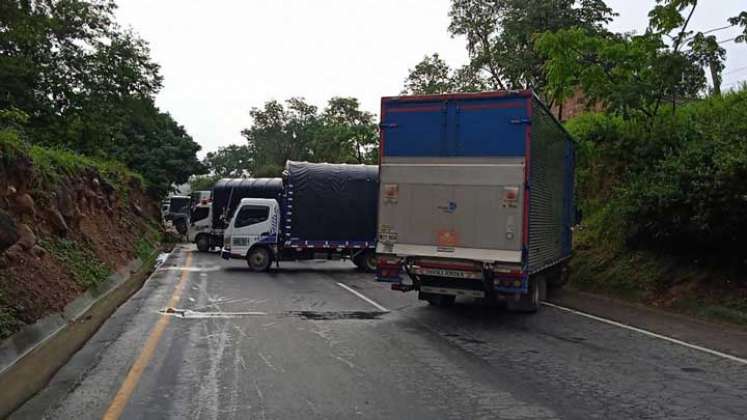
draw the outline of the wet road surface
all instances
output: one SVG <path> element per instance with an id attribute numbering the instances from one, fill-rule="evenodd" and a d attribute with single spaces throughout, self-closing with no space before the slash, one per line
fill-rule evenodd
<path id="1" fill-rule="evenodd" d="M 241 261 L 224 261 L 216 255 L 195 253 L 188 247 L 179 247 L 136 295 L 124 305 L 52 380 L 48 387 L 16 412 L 13 418 L 105 418 L 242 419 L 373 418 L 628 419 L 738 419 L 747 417 L 747 365 L 545 306 L 538 315 L 522 315 L 461 301 L 451 308 L 435 308 L 417 300 L 416 294 L 395 293 L 345 262 L 282 263 L 281 269 L 270 273 L 251 273 Z"/>

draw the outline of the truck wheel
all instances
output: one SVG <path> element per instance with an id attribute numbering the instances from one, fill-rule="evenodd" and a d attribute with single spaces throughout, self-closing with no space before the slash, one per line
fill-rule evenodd
<path id="1" fill-rule="evenodd" d="M 198 236 L 195 242 L 198 250 L 200 252 L 208 252 L 210 247 L 210 241 L 208 236 L 203 234 L 203 235 Z"/>
<path id="2" fill-rule="evenodd" d="M 535 313 L 540 309 L 541 301 L 545 299 L 546 293 L 546 280 L 544 276 L 536 276 L 530 277 L 529 284 L 529 289 L 527 294 L 521 295 L 518 301 L 510 298 L 507 302 L 507 309 L 510 311 L 526 313 Z"/>
<path id="3" fill-rule="evenodd" d="M 367 251 L 362 253 L 355 257 L 353 261 L 360 271 L 371 273 L 376 272 L 377 268 L 377 260 L 376 253 L 372 251 Z"/>
<path id="4" fill-rule="evenodd" d="M 553 272 L 548 281 L 546 285 L 550 288 L 560 288 L 564 286 L 568 283 L 570 275 L 569 271 L 569 267 L 567 265 L 563 265 Z"/>
<path id="5" fill-rule="evenodd" d="M 186 220 L 182 219 L 180 219 L 174 222 L 174 224 L 176 229 L 179 234 L 184 235 L 187 233 L 188 229 L 186 222 Z"/>
<path id="6" fill-rule="evenodd" d="M 257 247 L 250 250 L 247 256 L 247 262 L 249 266 L 253 271 L 262 272 L 269 270 L 272 262 L 272 258 L 270 253 L 267 248 L 261 247 Z"/>

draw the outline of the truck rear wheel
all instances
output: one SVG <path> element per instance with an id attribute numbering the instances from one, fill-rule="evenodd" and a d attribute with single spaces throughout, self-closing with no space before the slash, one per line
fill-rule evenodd
<path id="1" fill-rule="evenodd" d="M 445 307 L 453 305 L 455 302 L 455 296 L 451 295 L 431 294 L 427 294 L 423 293 L 421 297 L 428 301 L 430 305 L 441 307 Z"/>
<path id="2" fill-rule="evenodd" d="M 247 255 L 247 262 L 249 266 L 253 271 L 262 272 L 269 270 L 272 262 L 272 257 L 268 249 L 264 247 L 258 247 L 251 249 Z"/>
<path id="3" fill-rule="evenodd" d="M 509 299 L 507 302 L 507 309 L 510 311 L 526 313 L 535 313 L 540 309 L 541 301 L 545 299 L 546 293 L 546 280 L 544 276 L 535 276 L 531 278 L 530 276 L 528 293 L 520 296 L 518 300 Z"/>
<path id="4" fill-rule="evenodd" d="M 552 274 L 549 278 L 546 285 L 550 288 L 560 288 L 564 286 L 568 283 L 570 275 L 568 265 L 563 265 L 554 270 Z"/>
<path id="5" fill-rule="evenodd" d="M 376 272 L 377 268 L 377 260 L 376 253 L 372 251 L 365 251 L 360 254 L 353 259 L 354 264 L 362 271 L 371 273 Z"/>
<path id="6" fill-rule="evenodd" d="M 210 247 L 210 240 L 208 236 L 204 234 L 197 236 L 195 243 L 199 252 L 208 252 Z"/>

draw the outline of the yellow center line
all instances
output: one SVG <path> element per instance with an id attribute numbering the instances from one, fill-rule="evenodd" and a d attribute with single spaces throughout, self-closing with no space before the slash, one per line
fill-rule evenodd
<path id="1" fill-rule="evenodd" d="M 167 327 L 172 317 L 166 315 L 162 315 L 152 330 L 139 355 L 129 371 L 127 376 L 121 386 L 102 418 L 106 420 L 114 420 L 119 419 L 131 397 L 141 377 L 143 372 L 154 355 L 156 348 L 163 333 Z M 186 269 L 181 272 L 180 278 L 170 299 L 167 307 L 174 307 L 178 304 L 190 271 Z M 185 264 L 185 269 L 191 266 L 192 254 L 188 252 Z"/>

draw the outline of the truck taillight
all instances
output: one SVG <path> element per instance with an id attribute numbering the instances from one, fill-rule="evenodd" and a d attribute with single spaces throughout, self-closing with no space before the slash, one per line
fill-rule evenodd
<path id="1" fill-rule="evenodd" d="M 385 255 L 379 255 L 377 259 L 377 280 L 384 282 L 398 282 L 402 280 L 400 276 L 402 269 L 402 260 L 396 257 Z"/>
<path id="2" fill-rule="evenodd" d="M 379 256 L 377 259 L 377 265 L 379 268 L 386 267 L 391 268 L 396 267 L 400 267 L 402 262 L 400 258 L 387 256 Z"/>
<path id="3" fill-rule="evenodd" d="M 518 203 L 519 190 L 519 186 L 505 186 L 503 190 L 503 201 L 502 206 L 505 208 L 516 208 Z"/>

